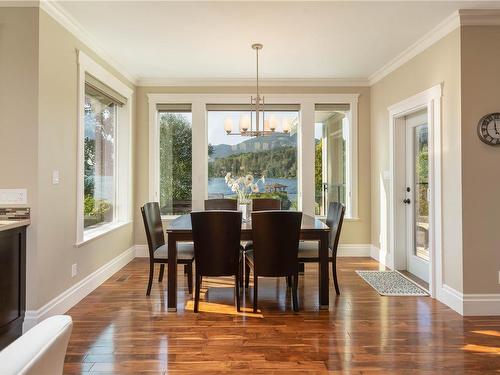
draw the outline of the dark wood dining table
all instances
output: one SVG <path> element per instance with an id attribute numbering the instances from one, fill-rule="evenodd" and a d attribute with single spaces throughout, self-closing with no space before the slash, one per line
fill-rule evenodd
<path id="1" fill-rule="evenodd" d="M 321 221 L 313 217 L 303 214 L 300 233 L 300 240 L 315 241 L 319 241 L 319 286 L 318 290 L 319 294 L 319 303 L 320 309 L 329 309 L 329 260 L 328 247 L 329 227 Z M 168 298 L 167 303 L 168 307 L 168 311 L 177 311 L 177 242 L 193 242 L 191 220 L 189 213 L 176 218 L 167 226 L 168 260 Z M 241 241 L 248 241 L 252 240 L 252 226 L 251 221 L 242 223 L 241 236 Z"/>

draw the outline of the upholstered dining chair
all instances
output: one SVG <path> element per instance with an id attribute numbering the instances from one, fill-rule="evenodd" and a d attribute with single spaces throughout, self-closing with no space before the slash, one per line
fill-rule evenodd
<path id="1" fill-rule="evenodd" d="M 158 202 L 150 202 L 141 207 L 141 211 L 145 228 L 149 251 L 150 268 L 148 285 L 146 295 L 150 295 L 154 273 L 154 266 L 156 263 L 160 264 L 160 269 L 158 282 L 162 282 L 165 265 L 166 263 L 168 267 L 168 249 L 165 243 L 164 233 L 161 218 L 160 210 Z M 188 282 L 188 291 L 192 294 L 192 286 L 194 253 L 193 244 L 189 243 L 177 243 L 177 263 L 185 265 Z"/>
<path id="2" fill-rule="evenodd" d="M 252 198 L 252 211 L 255 212 L 273 210 L 281 210 L 281 200 L 272 198 Z M 243 252 L 250 251 L 253 247 L 253 241 L 243 241 L 242 244 Z M 249 266 L 245 263 L 245 288 L 249 288 Z"/>
<path id="3" fill-rule="evenodd" d="M 345 212 L 345 206 L 339 202 L 330 202 L 328 208 L 326 223 L 330 229 L 328 245 L 329 249 L 329 260 L 332 264 L 332 270 L 336 294 L 340 296 L 340 291 L 338 282 L 336 266 L 336 262 L 338 245 Z M 314 262 L 319 263 L 319 252 L 317 243 L 312 244 L 309 242 L 301 242 L 299 245 L 299 250 L 298 257 L 300 263 Z"/>
<path id="4" fill-rule="evenodd" d="M 204 201 L 204 209 L 207 210 L 225 210 L 236 211 L 237 209 L 237 200 L 235 199 L 209 199 Z"/>
<path id="5" fill-rule="evenodd" d="M 281 200 L 279 199 L 267 198 L 255 198 L 253 199 L 252 200 L 252 211 L 254 212 L 272 210 L 281 210 Z"/>
<path id="6" fill-rule="evenodd" d="M 292 280 L 293 309 L 297 312 L 299 310 L 298 301 L 298 251 L 302 214 L 301 212 L 281 211 L 261 211 L 259 212 L 252 212 L 252 228 L 253 250 L 247 252 L 245 259 L 250 268 L 253 270 L 254 282 L 253 311 L 257 313 L 258 301 L 258 277 L 284 277 Z"/>
<path id="7" fill-rule="evenodd" d="M 242 217 L 241 211 L 229 211 L 218 210 L 214 211 L 209 211 L 191 212 L 191 218 L 196 266 L 195 273 L 195 295 L 194 312 L 198 313 L 201 286 L 204 276 L 212 277 L 227 276 L 234 276 L 235 286 L 235 296 L 237 311 L 240 311 L 239 279 L 240 269 L 240 244 Z"/>

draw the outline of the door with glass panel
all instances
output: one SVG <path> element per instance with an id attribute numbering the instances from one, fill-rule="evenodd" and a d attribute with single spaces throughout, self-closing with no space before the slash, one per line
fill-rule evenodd
<path id="1" fill-rule="evenodd" d="M 429 196 L 428 137 L 428 132 L 427 111 L 423 110 L 406 117 L 406 197 L 403 202 L 406 206 L 407 240 L 407 271 L 428 283 L 429 280 Z"/>

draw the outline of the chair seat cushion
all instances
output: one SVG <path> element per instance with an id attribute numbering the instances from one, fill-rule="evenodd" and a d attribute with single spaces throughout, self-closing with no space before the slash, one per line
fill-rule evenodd
<path id="1" fill-rule="evenodd" d="M 189 260 L 194 258 L 194 247 L 193 243 L 177 243 L 177 259 L 182 260 Z M 155 259 L 168 259 L 168 248 L 167 244 L 166 244 L 159 247 L 155 252 Z"/>
<path id="2" fill-rule="evenodd" d="M 301 258 L 318 258 L 319 256 L 319 245 L 317 241 L 301 241 L 299 242 L 299 246 L 298 257 Z M 333 255 L 332 254 L 331 249 L 329 249 L 329 256 Z"/>

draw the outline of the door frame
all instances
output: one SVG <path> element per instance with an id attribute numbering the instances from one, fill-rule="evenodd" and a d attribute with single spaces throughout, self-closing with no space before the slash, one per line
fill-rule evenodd
<path id="1" fill-rule="evenodd" d="M 398 146 L 398 131 L 401 126 L 406 126 L 405 116 L 427 108 L 429 139 L 429 190 L 430 194 L 429 211 L 430 216 L 429 225 L 429 292 L 432 298 L 436 298 L 436 289 L 441 289 L 443 284 L 442 279 L 442 226 L 441 203 L 442 190 L 441 186 L 441 157 L 442 153 L 441 134 L 441 106 L 442 88 L 439 84 L 388 107 L 389 115 L 389 162 L 390 166 L 389 173 L 390 178 L 389 185 L 389 210 L 388 247 L 386 263 L 389 268 L 393 269 L 398 267 L 396 255 L 396 250 L 401 240 L 398 236 L 398 225 L 401 221 L 396 219 L 401 216 L 401 209 L 406 210 L 400 203 L 400 196 L 396 190 L 396 183 L 398 179 Z"/>

